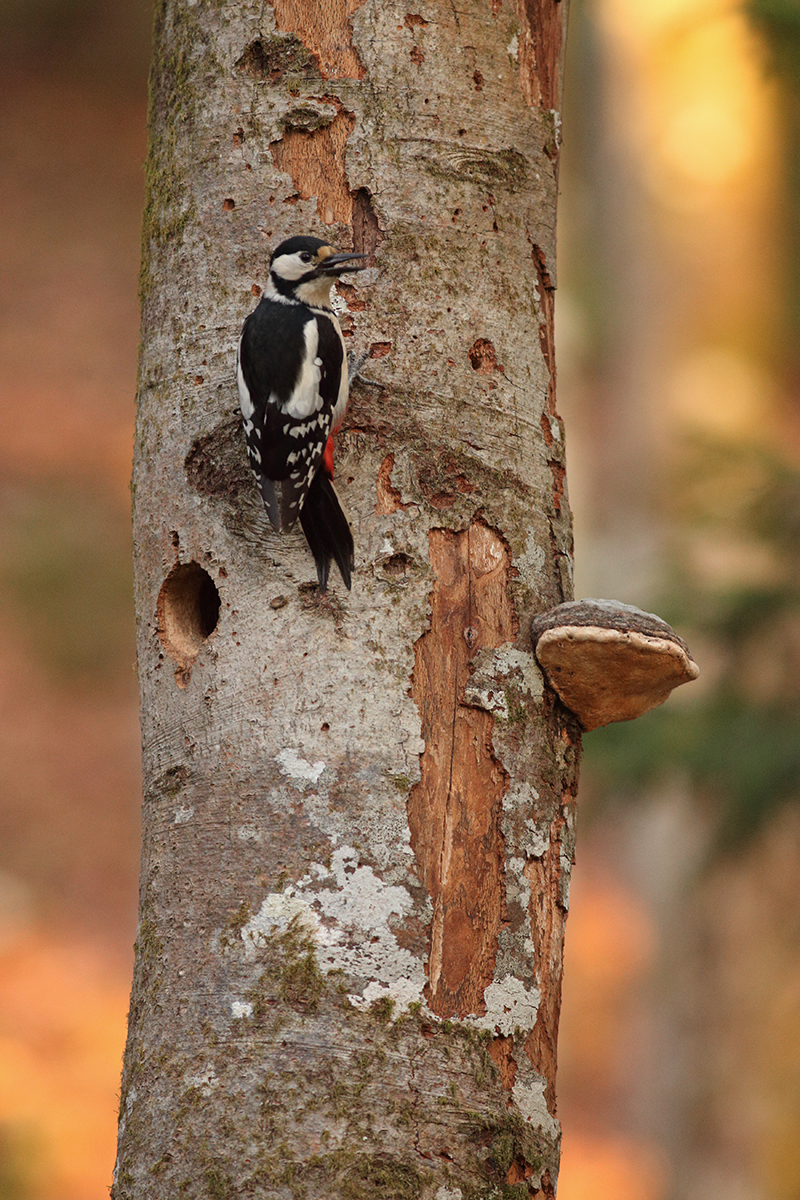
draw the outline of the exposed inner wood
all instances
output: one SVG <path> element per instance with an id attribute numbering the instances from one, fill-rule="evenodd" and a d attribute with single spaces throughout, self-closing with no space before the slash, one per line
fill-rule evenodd
<path id="1" fill-rule="evenodd" d="M 516 0 L 520 23 L 519 51 L 521 84 L 526 100 L 530 105 L 552 110 L 557 107 L 562 29 L 560 0 Z"/>
<path id="2" fill-rule="evenodd" d="M 388 454 L 384 459 L 377 476 L 375 514 L 380 515 L 389 515 L 394 512 L 407 508 L 410 506 L 402 502 L 400 491 L 391 484 L 391 475 L 395 462 L 394 454 Z"/>
<path id="3" fill-rule="evenodd" d="M 496 648 L 514 638 L 514 618 L 508 591 L 509 554 L 498 534 L 477 520 L 462 532 L 435 529 L 430 532 L 430 559 L 435 575 L 430 629 L 416 642 L 412 692 L 420 711 L 425 750 L 421 757 L 421 781 L 411 790 L 408 806 L 412 845 L 434 909 L 429 964 L 429 1005 L 442 1017 L 484 1012 L 483 994 L 492 977 L 499 928 L 504 918 L 504 868 L 501 809 L 508 776 L 492 751 L 492 715 L 461 703 L 471 657 L 480 648 Z"/>
<path id="4" fill-rule="evenodd" d="M 514 1049 L 513 1038 L 509 1036 L 496 1036 L 488 1043 L 488 1053 L 498 1068 L 503 1085 L 507 1091 L 511 1091 L 515 1083 L 517 1072 L 517 1066 L 514 1056 Z"/>
<path id="5" fill-rule="evenodd" d="M 312 131 L 287 127 L 282 138 L 270 144 L 270 151 L 277 167 L 290 175 L 301 198 L 317 197 L 317 212 L 323 222 L 330 225 L 351 223 L 353 202 L 347 179 L 345 160 L 346 143 L 355 125 L 355 114 L 341 110 L 328 125 Z"/>
<path id="6" fill-rule="evenodd" d="M 369 257 L 365 266 L 375 266 L 375 253 L 383 238 L 379 225 L 378 218 L 373 208 L 371 198 L 367 188 L 360 188 L 353 193 L 352 204 L 353 248 L 354 252 L 366 253 Z"/>
<path id="7" fill-rule="evenodd" d="M 490 374 L 495 371 L 503 373 L 504 369 L 498 362 L 494 345 L 487 339 L 479 337 L 468 351 L 468 356 L 473 369 L 480 374 Z"/>
<path id="8" fill-rule="evenodd" d="M 366 0 L 270 0 L 275 13 L 277 29 L 295 34 L 315 57 L 321 74 L 327 79 L 342 78 L 361 79 L 365 74 L 365 69 L 352 43 L 352 29 L 349 18 Z"/>
<path id="9" fill-rule="evenodd" d="M 533 1199 L 540 1198 L 542 1200 L 554 1200 L 555 1196 L 555 1190 L 551 1178 L 549 1170 L 545 1170 L 541 1180 L 540 1189 L 533 1193 Z"/>
<path id="10" fill-rule="evenodd" d="M 539 342 L 549 375 L 548 396 L 548 406 L 550 414 L 556 416 L 556 363 L 554 333 L 554 285 L 548 270 L 544 253 L 538 244 L 532 243 L 532 257 L 537 276 L 537 289 L 542 320 L 539 325 Z"/>

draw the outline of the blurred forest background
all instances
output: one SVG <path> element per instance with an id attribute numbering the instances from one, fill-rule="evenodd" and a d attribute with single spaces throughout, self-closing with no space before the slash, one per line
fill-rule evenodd
<path id="1" fill-rule="evenodd" d="M 610 596 L 661 613 L 689 642 L 703 674 L 654 714 L 586 736 L 579 832 L 567 942 L 559 1097 L 565 1144 L 558 1200 L 798 1200 L 800 1191 L 800 325 L 800 0 L 572 0 L 562 166 L 557 320 L 560 406 L 566 418 L 576 539 L 576 595 Z M 136 920 L 139 790 L 128 496 L 138 329 L 137 285 L 150 16 L 147 0 L 0 0 L 0 772 L 0 1200 L 99 1200 L 107 1194 L 115 1152 L 116 1109 Z"/>

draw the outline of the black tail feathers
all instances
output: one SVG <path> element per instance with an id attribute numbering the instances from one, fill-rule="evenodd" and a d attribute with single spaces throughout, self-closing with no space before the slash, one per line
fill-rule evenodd
<path id="1" fill-rule="evenodd" d="M 321 592 L 326 590 L 331 561 L 335 560 L 346 587 L 351 589 L 351 574 L 354 568 L 354 543 L 351 529 L 332 482 L 321 469 L 313 479 L 300 512 L 300 523 L 309 546 L 315 559 Z"/>

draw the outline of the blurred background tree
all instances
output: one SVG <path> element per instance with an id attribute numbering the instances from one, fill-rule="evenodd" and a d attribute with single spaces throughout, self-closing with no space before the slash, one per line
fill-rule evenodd
<path id="1" fill-rule="evenodd" d="M 116 1108 L 135 931 L 139 846 L 139 746 L 131 587 L 129 493 L 138 320 L 137 289 L 150 14 L 148 2 L 107 3 L 100 0 L 2 0 L 0 6 L 0 474 L 0 905 L 0 1198 L 83 1200 L 107 1195 L 115 1150 Z"/>
<path id="2" fill-rule="evenodd" d="M 560 1093 L 564 1148 L 559 1200 L 610 1194 L 620 1200 L 795 1200 L 800 1192 L 799 762 L 800 754 L 800 361 L 800 85 L 800 0 L 571 0 L 557 319 L 561 406 L 567 421 L 579 595 L 609 595 L 662 613 L 686 636 L 702 668 L 701 681 L 646 718 L 587 736 L 578 851 L 567 940 Z M 107 1194 L 115 1149 L 116 1105 L 136 918 L 139 788 L 137 700 L 133 670 L 128 498 L 138 320 L 136 296 L 150 10 L 145 0 L 0 0 L 0 606 L 0 765 L 0 1196 L 25 1200 L 98 1200 Z"/>

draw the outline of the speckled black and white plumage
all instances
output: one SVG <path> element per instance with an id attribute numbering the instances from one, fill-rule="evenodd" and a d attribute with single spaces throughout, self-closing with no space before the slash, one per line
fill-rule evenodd
<path id="1" fill-rule="evenodd" d="M 282 243 L 272 255 L 269 282 L 257 307 L 244 323 L 237 361 L 237 380 L 249 458 L 272 525 L 280 533 L 290 530 L 299 518 L 315 560 L 321 589 L 326 588 L 331 560 L 336 560 L 346 586 L 350 587 L 354 553 L 352 533 L 332 483 L 332 457 L 324 455 L 329 438 L 340 426 L 348 400 L 348 374 L 344 343 L 338 322 L 330 307 L 330 289 L 335 278 L 346 271 L 360 269 L 349 261 L 359 256 L 337 254 L 319 238 L 296 237 Z"/>

